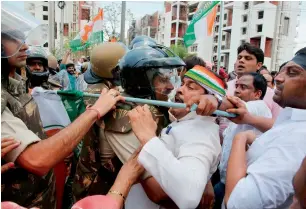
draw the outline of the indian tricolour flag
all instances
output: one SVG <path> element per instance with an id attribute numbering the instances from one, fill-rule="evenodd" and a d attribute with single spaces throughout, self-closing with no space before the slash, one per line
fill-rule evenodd
<path id="1" fill-rule="evenodd" d="M 52 136 L 56 132 L 66 127 L 73 121 L 82 113 L 85 111 L 85 104 L 83 100 L 82 92 L 74 91 L 55 91 L 45 90 L 40 87 L 37 87 L 32 90 L 32 95 L 34 99 L 38 106 L 39 111 L 41 118 L 42 124 L 47 135 Z"/>
<path id="2" fill-rule="evenodd" d="M 45 90 L 40 87 L 35 87 L 31 93 L 38 107 L 43 127 L 47 136 L 50 137 L 69 125 L 72 122 L 81 114 L 85 111 L 86 107 L 83 98 L 83 93 L 76 91 L 59 91 Z M 72 158 L 70 158 L 71 170 L 69 176 L 66 175 L 66 166 L 64 162 L 59 163 L 54 169 L 55 173 L 56 180 L 57 198 L 58 204 L 63 204 L 62 199 L 65 205 L 70 205 L 73 203 L 72 192 L 72 184 L 75 173 L 76 167 L 81 150 L 82 146 L 82 142 L 74 149 Z"/>
<path id="3" fill-rule="evenodd" d="M 186 32 L 184 36 L 184 42 L 186 46 L 187 47 L 191 46 L 196 40 L 203 39 L 206 37 L 211 36 L 215 19 L 216 17 L 217 9 L 216 5 L 220 2 L 218 1 L 200 1 L 197 9 L 189 26 L 188 27 Z"/>
<path id="4" fill-rule="evenodd" d="M 94 44 L 100 43 L 103 42 L 103 9 L 99 9 L 99 11 L 97 15 L 91 21 L 87 23 L 84 27 L 74 39 L 70 43 L 70 47 L 73 51 L 77 51 L 82 50 Z"/>

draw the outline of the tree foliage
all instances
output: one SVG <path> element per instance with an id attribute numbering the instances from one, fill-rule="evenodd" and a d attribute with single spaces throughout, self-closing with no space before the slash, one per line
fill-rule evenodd
<path id="1" fill-rule="evenodd" d="M 170 48 L 174 53 L 182 59 L 183 59 L 189 56 L 194 55 L 196 54 L 194 54 L 188 53 L 188 49 L 181 43 L 180 43 L 176 45 L 171 45 Z"/>
<path id="2" fill-rule="evenodd" d="M 114 37 L 118 40 L 120 37 L 121 17 L 121 2 L 112 2 L 111 4 L 106 6 L 103 8 L 104 14 L 104 32 L 105 40 L 108 40 Z M 130 10 L 128 9 L 126 12 L 126 25 L 132 24 L 131 23 L 133 19 L 134 21 L 134 16 Z"/>

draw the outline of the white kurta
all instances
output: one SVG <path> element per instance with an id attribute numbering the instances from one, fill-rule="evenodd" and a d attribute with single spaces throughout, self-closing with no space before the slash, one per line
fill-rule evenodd
<path id="1" fill-rule="evenodd" d="M 224 138 L 222 148 L 222 153 L 220 162 L 219 166 L 220 176 L 220 181 L 225 184 L 227 167 L 232 145 L 232 142 L 235 136 L 239 133 L 244 131 L 253 130 L 257 137 L 258 137 L 263 133 L 254 127 L 246 124 L 236 124 L 232 122 L 230 122 L 229 126 L 225 130 L 223 134 Z M 272 114 L 271 111 L 263 100 L 259 100 L 255 101 L 245 102 L 248 112 L 251 114 L 256 116 L 260 116 L 268 118 L 272 118 Z"/>
<path id="2" fill-rule="evenodd" d="M 292 179 L 299 168 L 306 154 L 306 110 L 290 108 L 285 108 L 280 113 L 272 129 L 264 133 L 252 143 L 247 153 L 247 176 L 239 181 L 233 190 L 231 194 L 227 205 L 227 209 L 251 209 L 274 208 L 282 209 L 290 206 L 294 192 L 292 184 Z"/>
<path id="3" fill-rule="evenodd" d="M 220 156 L 221 148 L 218 129 L 218 125 L 214 122 L 214 117 L 197 116 L 195 112 L 191 112 L 180 120 L 172 123 L 162 131 L 160 138 L 156 137 L 150 140 L 143 148 L 139 155 L 138 160 L 144 167 L 156 180 L 167 194 L 176 204 L 180 208 L 196 208 L 200 201 L 206 185 L 212 174 L 216 171 Z M 159 206 L 151 202 L 146 196 L 139 183 L 132 188 L 130 193 L 127 198 L 126 209 L 141 209 L 146 208 L 148 209 L 159 208 Z"/>

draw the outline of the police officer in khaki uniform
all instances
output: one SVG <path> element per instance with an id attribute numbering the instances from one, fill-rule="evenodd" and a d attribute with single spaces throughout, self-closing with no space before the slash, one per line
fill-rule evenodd
<path id="1" fill-rule="evenodd" d="M 127 102 L 123 104 L 118 104 L 116 110 L 108 114 L 101 120 L 97 121 L 96 126 L 96 130 L 92 132 L 91 138 L 88 133 L 88 139 L 84 138 L 84 143 L 80 157 L 73 187 L 73 191 L 76 201 L 88 195 L 102 194 L 106 194 L 116 177 L 116 175 L 122 164 L 139 145 L 139 143 L 131 128 L 127 115 L 128 111 L 133 109 L 137 104 Z M 184 66 L 183 61 L 177 57 L 170 57 L 161 49 L 157 47 L 145 46 L 140 46 L 128 52 L 125 56 L 121 58 L 118 66 L 123 87 L 126 92 L 122 95 L 155 99 L 166 101 L 170 92 L 175 88 L 172 82 L 179 78 L 176 72 L 176 67 Z M 159 131 L 168 124 L 167 110 L 160 107 L 151 106 L 150 109 L 159 126 Z M 115 61 L 110 68 L 102 68 L 99 70 L 106 69 L 112 70 L 107 72 L 109 76 L 118 74 Z M 99 55 L 100 61 L 103 64 L 103 56 Z M 95 58 L 92 55 L 91 64 Z M 93 88 L 89 92 L 94 93 Z M 99 84 L 105 86 L 108 84 Z"/>
<path id="2" fill-rule="evenodd" d="M 1 140 L 12 137 L 21 144 L 1 159 L 1 165 L 5 164 L 9 162 L 14 162 L 16 167 L 7 171 L 1 175 L 1 195 L 2 201 L 11 201 L 27 208 L 34 207 L 48 209 L 52 209 L 56 207 L 55 191 L 55 180 L 52 169 L 57 164 L 67 157 L 78 144 L 89 128 L 95 121 L 109 111 L 121 98 L 118 91 L 112 90 L 103 92 L 100 97 L 94 105 L 83 113 L 76 121 L 62 131 L 51 137 L 46 139 L 41 122 L 37 106 L 32 97 L 24 91 L 25 87 L 23 83 L 13 78 L 16 68 L 25 67 L 26 63 L 28 45 L 24 43 L 41 44 L 39 40 L 46 40 L 45 30 L 42 25 L 36 24 L 37 20 L 29 14 L 25 14 L 25 11 L 19 11 L 8 2 L 2 2 L 1 7 L 1 105 Z"/>
<path id="3" fill-rule="evenodd" d="M 100 152 L 99 132 L 101 128 L 103 130 L 102 124 L 103 120 L 99 120 L 89 131 L 84 138 L 79 160 L 73 185 L 73 194 L 76 200 L 78 200 L 92 194 L 106 193 L 112 184 L 116 175 L 115 173 L 121 168 L 121 163 L 115 156 L 107 141 L 102 141 L 101 145 L 104 151 Z M 119 85 L 118 70 L 117 66 L 118 62 L 126 53 L 126 48 L 121 44 L 114 42 L 105 42 L 93 48 L 90 59 L 87 71 L 84 74 L 84 80 L 88 85 L 85 92 L 97 94 L 99 92 L 103 89 L 111 89 L 115 88 Z M 96 99 L 91 97 L 84 97 L 85 104 L 90 105 L 94 103 Z M 103 173 L 103 183 L 106 182 L 105 185 L 101 185 L 101 181 L 97 172 Z M 92 181 L 99 182 L 94 185 L 102 186 L 98 188 L 93 188 Z M 105 156 L 102 160 L 99 153 L 104 153 Z M 118 169 L 115 172 L 115 164 Z"/>

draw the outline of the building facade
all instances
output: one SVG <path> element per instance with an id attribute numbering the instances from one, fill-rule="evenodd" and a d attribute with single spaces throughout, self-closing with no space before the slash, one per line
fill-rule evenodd
<path id="1" fill-rule="evenodd" d="M 198 40 L 188 49 L 190 53 L 196 53 L 205 60 L 213 61 L 217 59 L 217 54 L 219 30 L 222 30 L 221 35 L 221 52 L 220 65 L 225 67 L 229 72 L 234 70 L 234 66 L 237 56 L 237 49 L 243 42 L 248 42 L 259 47 L 264 51 L 265 57 L 264 63 L 270 71 L 277 70 L 283 62 L 292 58 L 294 51 L 295 43 L 295 39 L 297 35 L 296 28 L 298 24 L 297 18 L 301 10 L 301 2 L 288 2 L 266 1 L 224 1 L 223 16 L 224 17 L 220 17 L 220 5 L 218 5 L 218 10 L 213 31 L 212 39 L 204 41 Z M 188 5 L 189 12 L 188 19 L 190 22 L 199 2 L 190 1 Z M 220 24 L 222 18 L 222 26 Z"/>
<path id="2" fill-rule="evenodd" d="M 169 1 L 165 1 L 164 4 L 164 11 L 159 17 L 158 31 L 157 38 L 156 38 L 158 43 L 162 44 L 168 47 L 171 45 L 175 45 L 183 43 L 183 37 L 187 29 L 188 7 L 187 1 L 175 1 L 171 2 Z"/>
<path id="3" fill-rule="evenodd" d="M 89 1 L 65 1 L 64 13 L 63 22 L 63 27 L 61 25 L 61 10 L 58 5 L 58 0 L 57 2 L 39 1 L 31 1 L 27 2 L 24 2 L 25 6 L 25 10 L 31 13 L 32 15 L 43 23 L 49 26 L 49 18 L 51 18 L 50 9 L 52 2 L 54 5 L 54 9 L 53 13 L 54 21 L 54 38 L 55 48 L 60 48 L 60 44 L 61 30 L 59 29 L 63 28 L 63 39 L 64 44 L 66 44 L 77 35 L 82 27 L 90 20 L 91 20 L 94 15 L 98 13 L 99 8 L 95 7 L 95 2 Z M 49 43 L 47 42 L 43 47 L 47 48 Z"/>

